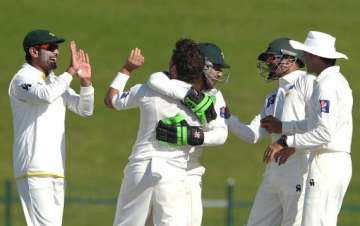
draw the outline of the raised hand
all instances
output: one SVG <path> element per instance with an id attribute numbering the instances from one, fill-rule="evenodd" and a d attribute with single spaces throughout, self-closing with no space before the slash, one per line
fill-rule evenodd
<path id="1" fill-rule="evenodd" d="M 89 57 L 90 56 L 81 49 L 80 48 L 78 52 L 80 63 L 79 70 L 78 68 L 77 74 L 79 78 L 82 87 L 83 86 L 87 86 L 91 85 L 91 80 L 92 72 Z"/>
<path id="2" fill-rule="evenodd" d="M 78 70 L 79 70 L 81 63 L 81 62 L 78 50 L 77 49 L 75 41 L 70 41 L 70 46 L 71 56 L 70 65 L 68 69 L 68 71 L 71 75 L 75 75 Z"/>
<path id="3" fill-rule="evenodd" d="M 144 64 L 144 57 L 141 53 L 141 49 L 137 48 L 133 49 L 132 48 L 130 55 L 126 61 L 122 69 L 121 70 L 122 73 L 130 75 L 130 73 L 140 67 Z"/>

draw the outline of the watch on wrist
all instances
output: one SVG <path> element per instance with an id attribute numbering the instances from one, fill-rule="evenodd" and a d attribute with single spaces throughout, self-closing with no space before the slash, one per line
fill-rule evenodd
<path id="1" fill-rule="evenodd" d="M 282 135 L 278 141 L 276 142 L 279 144 L 283 146 L 284 147 L 288 147 L 287 142 L 287 136 L 286 135 Z"/>

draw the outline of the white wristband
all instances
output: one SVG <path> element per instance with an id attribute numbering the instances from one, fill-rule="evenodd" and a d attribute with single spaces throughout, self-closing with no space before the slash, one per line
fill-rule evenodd
<path id="1" fill-rule="evenodd" d="M 112 82 L 110 86 L 112 88 L 116 89 L 120 91 L 123 91 L 128 79 L 129 79 L 130 76 L 127 75 L 119 72 Z"/>

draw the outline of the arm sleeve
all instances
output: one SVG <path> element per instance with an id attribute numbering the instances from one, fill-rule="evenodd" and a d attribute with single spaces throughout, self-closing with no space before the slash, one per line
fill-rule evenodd
<path id="1" fill-rule="evenodd" d="M 144 86 L 140 84 L 134 85 L 136 86 L 131 87 L 129 91 L 125 91 L 119 90 L 119 93 L 114 96 L 112 100 L 112 104 L 115 109 L 118 110 L 124 110 L 134 108 L 139 106 L 140 102 L 140 97 L 142 90 L 144 87 Z"/>
<path id="2" fill-rule="evenodd" d="M 247 125 L 241 122 L 237 117 L 232 115 L 227 121 L 227 123 L 231 132 L 233 133 L 239 138 L 248 143 L 254 144 L 256 143 L 266 135 L 268 134 L 265 129 L 263 129 L 260 125 L 260 120 L 264 117 L 260 114 L 256 115 L 249 125 Z"/>
<path id="3" fill-rule="evenodd" d="M 52 82 L 48 84 L 41 84 L 36 81 L 30 80 L 23 76 L 19 76 L 13 80 L 13 90 L 12 94 L 18 99 L 25 102 L 36 103 L 51 103 L 64 94 L 68 88 L 72 80 L 72 76 L 66 72 L 57 77 L 54 77 Z"/>
<path id="4" fill-rule="evenodd" d="M 210 122 L 205 126 L 204 135 L 204 146 L 211 146 L 220 145 L 224 144 L 227 138 L 228 134 L 228 129 L 223 111 L 225 109 L 226 105 L 225 101 L 220 91 L 218 91 L 216 95 L 216 102 L 214 107 L 217 114 L 217 115 L 216 119 Z"/>
<path id="5" fill-rule="evenodd" d="M 158 73 L 153 73 L 150 77 L 147 83 L 148 86 L 155 91 L 160 93 L 171 98 L 179 100 L 183 100 L 191 87 L 189 84 L 189 87 L 179 86 L 177 82 L 172 79 L 171 79 L 163 72 L 156 72 Z"/>
<path id="6" fill-rule="evenodd" d="M 76 93 L 73 89 L 69 88 L 68 89 L 65 93 L 65 97 L 67 108 L 73 112 L 84 117 L 92 115 L 94 110 L 94 88 L 91 86 L 87 87 L 81 87 L 80 90 L 80 95 Z"/>
<path id="7" fill-rule="evenodd" d="M 265 129 L 261 127 L 261 119 L 265 117 L 266 115 L 265 110 L 267 106 L 268 99 L 267 97 L 264 105 L 260 113 L 254 117 L 252 121 L 247 125 L 241 122 L 236 116 L 232 115 L 227 121 L 227 123 L 231 132 L 233 133 L 239 138 L 248 143 L 256 144 L 258 141 L 268 134 Z"/>
<path id="8" fill-rule="evenodd" d="M 312 129 L 305 133 L 301 134 L 296 134 L 292 136 L 288 136 L 287 142 L 290 147 L 294 147 L 298 149 L 310 149 L 327 145 L 331 141 L 332 137 L 335 132 L 336 128 L 338 108 L 337 104 L 336 91 L 330 86 L 325 84 L 321 86 L 317 86 L 317 89 L 313 92 L 317 92 L 313 96 L 312 107 L 315 112 L 315 116 L 314 119 L 310 118 L 307 120 L 313 120 L 315 121 L 310 123 L 313 124 Z"/>
<path id="9" fill-rule="evenodd" d="M 301 120 L 299 121 L 283 121 L 282 124 L 282 134 L 289 135 L 297 133 L 304 133 L 307 129 L 307 120 Z"/>

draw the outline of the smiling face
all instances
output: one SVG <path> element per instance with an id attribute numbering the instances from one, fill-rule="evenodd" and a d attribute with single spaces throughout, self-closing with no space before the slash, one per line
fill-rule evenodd
<path id="1" fill-rule="evenodd" d="M 51 44 L 44 44 L 32 47 L 30 47 L 29 52 L 31 55 L 32 61 L 32 65 L 41 70 L 47 75 L 53 70 L 57 68 L 57 58 L 59 54 L 58 46 L 55 42 Z"/>

